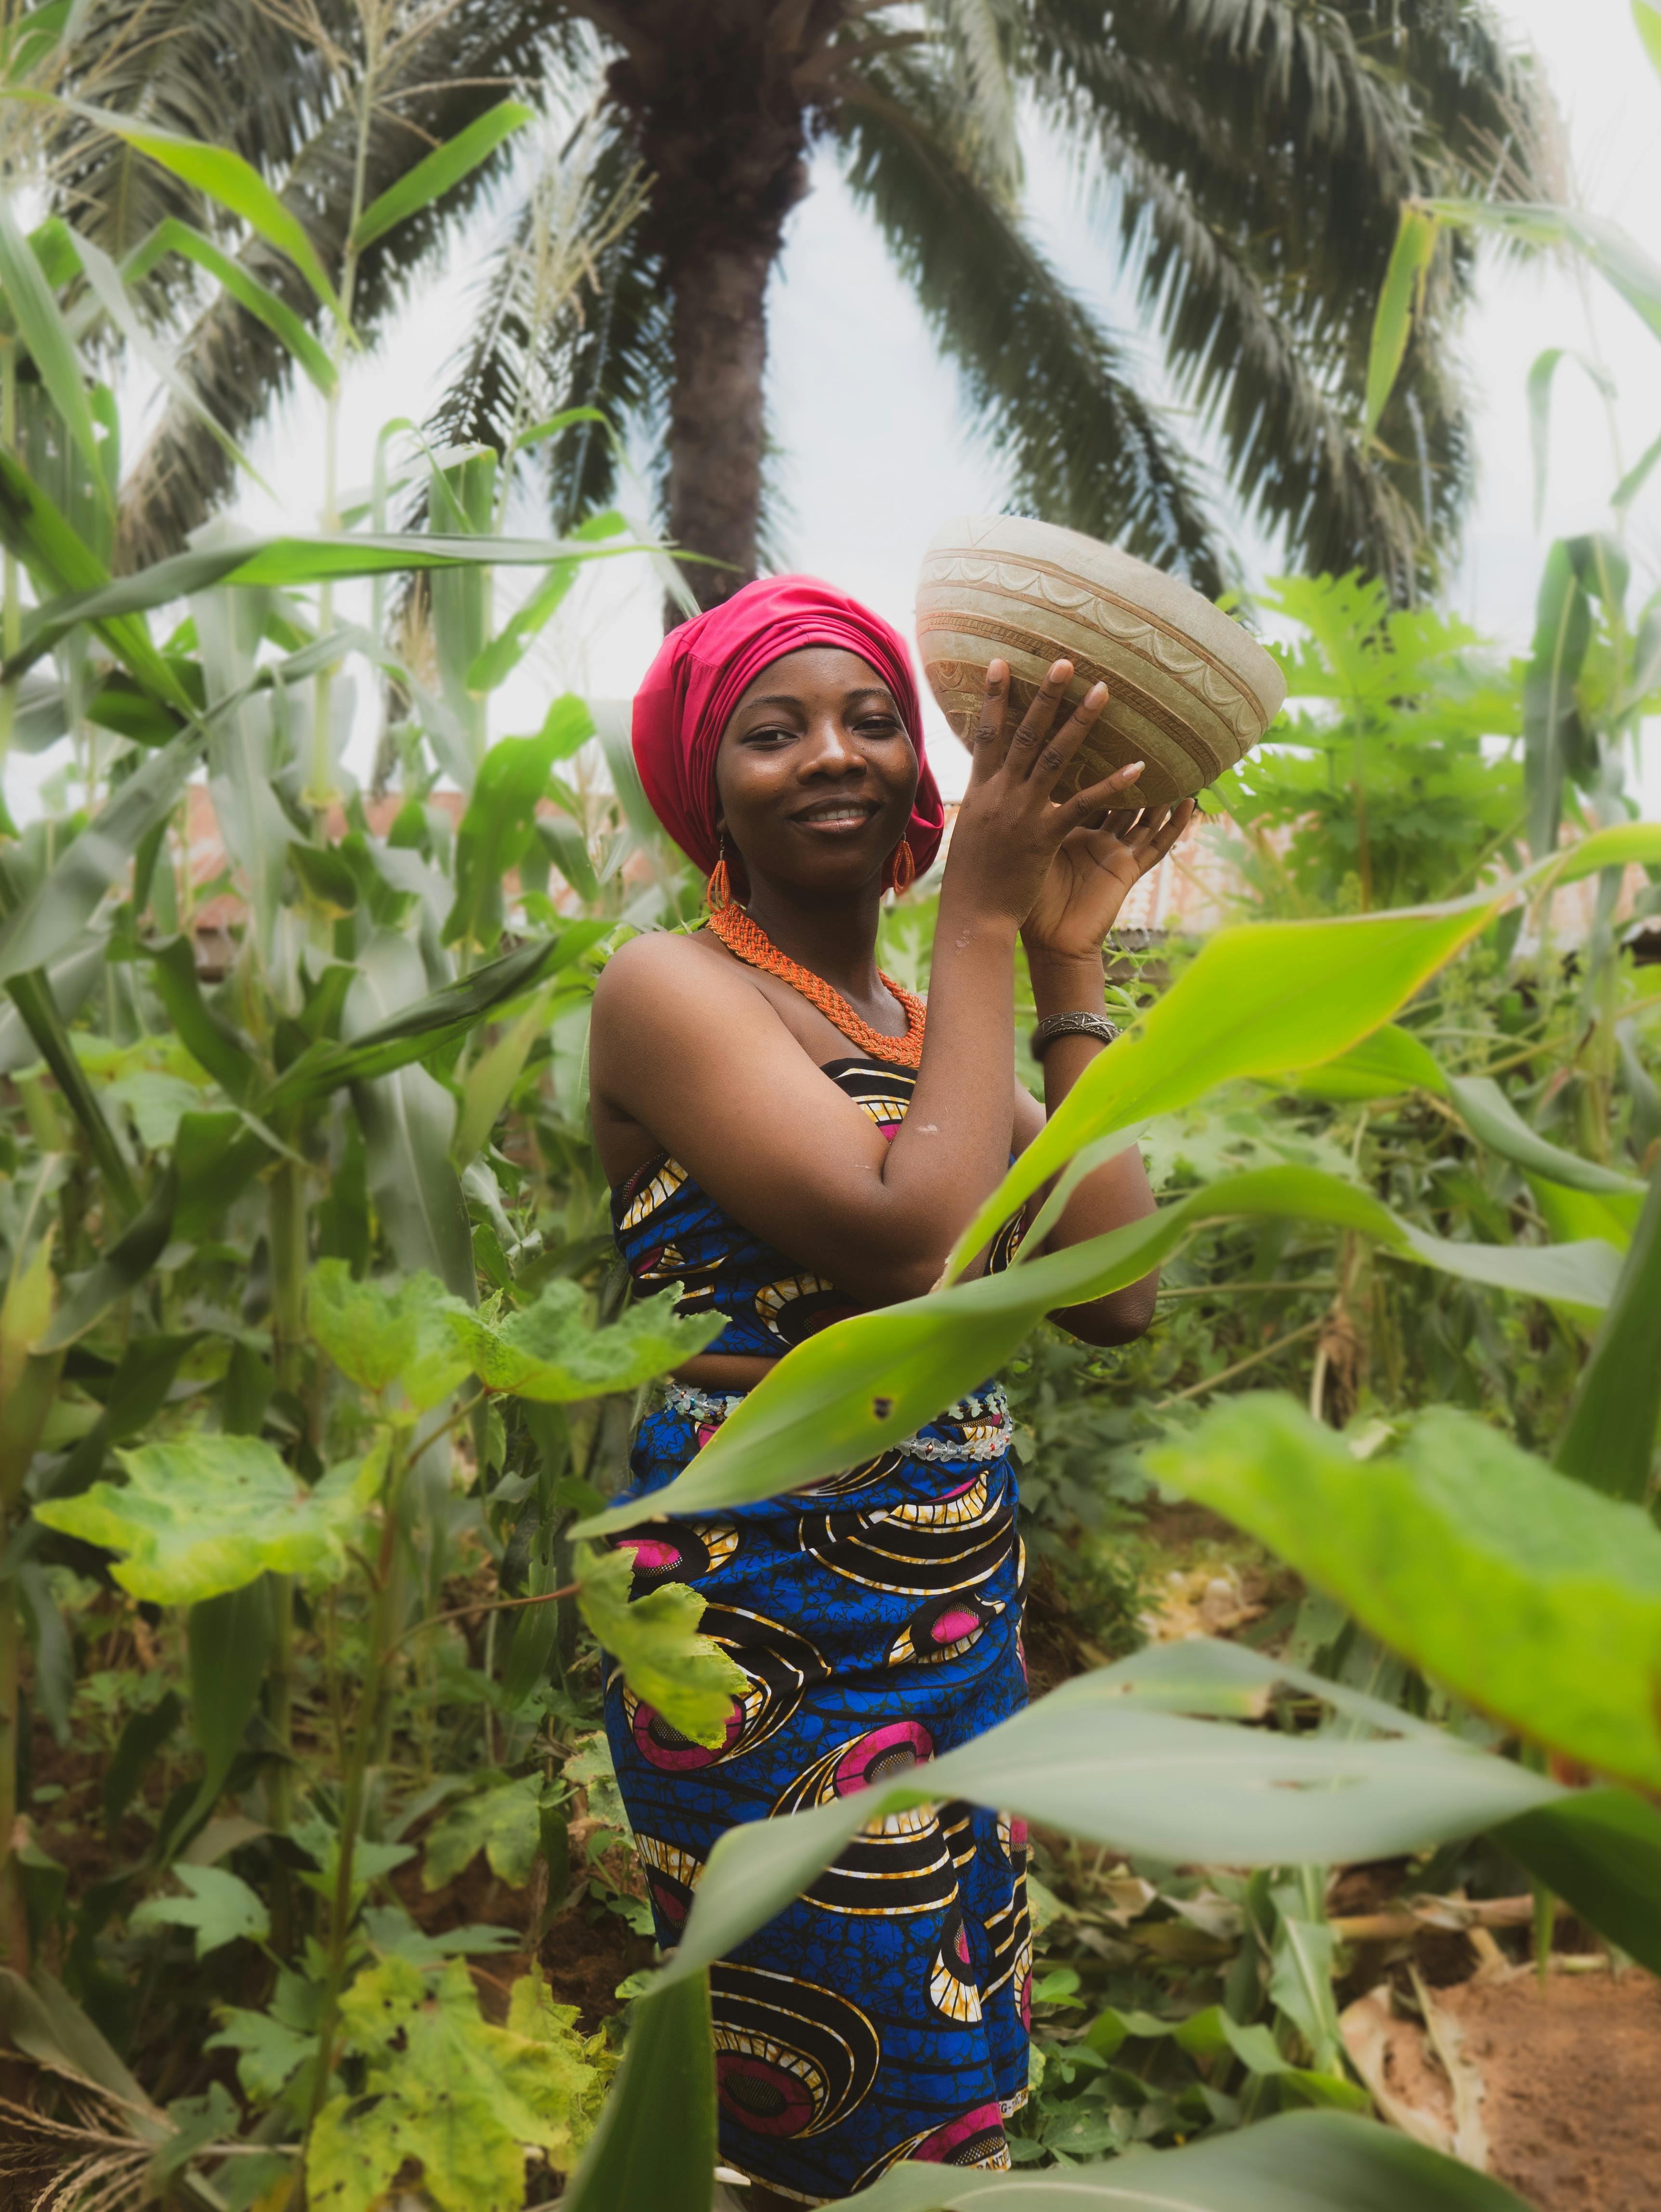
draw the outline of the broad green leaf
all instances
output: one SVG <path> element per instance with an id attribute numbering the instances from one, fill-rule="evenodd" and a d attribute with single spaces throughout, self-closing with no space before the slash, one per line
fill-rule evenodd
<path id="1" fill-rule="evenodd" d="M 1645 1186 L 1637 1179 L 1570 1153 L 1539 1136 L 1522 1119 L 1498 1085 L 1487 1078 L 1446 1078 L 1444 1091 L 1478 1140 L 1527 1171 L 1567 1188 L 1610 1198 L 1641 1200 Z"/>
<path id="2" fill-rule="evenodd" d="M 748 1677 L 715 1640 L 697 1632 L 707 1601 L 683 1583 L 669 1583 L 630 1603 L 633 1553 L 626 1546 L 608 1553 L 586 1549 L 580 1557 L 578 1601 L 585 1621 L 600 1645 L 617 1660 L 630 1688 L 682 1735 L 708 1747 L 722 1745 L 738 1703 L 747 1692 Z"/>
<path id="3" fill-rule="evenodd" d="M 715 2082 L 708 1978 L 700 1972 L 638 2000 L 633 2014 L 622 2068 L 578 2170 L 561 2198 L 561 2212 L 711 2212 L 717 2151 Z"/>
<path id="4" fill-rule="evenodd" d="M 212 276 L 237 302 L 277 335 L 320 392 L 332 393 L 338 380 L 335 366 L 326 349 L 285 301 L 196 228 L 171 216 L 164 219 L 121 264 L 121 276 L 126 285 L 135 284 L 169 252 L 178 252 Z"/>
<path id="5" fill-rule="evenodd" d="M 1661 1717 L 1654 1687 L 1661 1662 L 1661 1532 L 1638 1507 L 1600 1497 L 1554 1471 L 1478 1419 L 1442 1407 L 1417 1418 L 1392 1452 L 1358 1463 L 1342 1440 L 1281 1395 L 1255 1393 L 1213 1407 L 1190 1433 L 1148 1456 L 1159 1479 L 1248 1529 L 1391 1649 L 1506 1724 L 1602 1771 L 1651 1788 L 1661 1786 Z"/>
<path id="6" fill-rule="evenodd" d="M 351 231 L 350 247 L 356 252 L 452 189 L 484 161 L 507 137 L 535 118 L 535 110 L 521 102 L 507 99 L 481 115 L 453 138 L 435 148 L 364 210 Z"/>
<path id="7" fill-rule="evenodd" d="M 1579 1382 L 1567 1426 L 1553 1458 L 1559 1471 L 1611 1497 L 1642 1503 L 1648 1494 L 1661 1417 L 1661 1170 L 1657 1170 L 1626 1257 L 1620 1279 Z"/>
<path id="8" fill-rule="evenodd" d="M 1639 1797 L 1611 1788 L 1573 1792 L 1496 1830 L 1496 1839 L 1591 1926 L 1653 1973 L 1661 1973 L 1661 1812 Z"/>
<path id="9" fill-rule="evenodd" d="M 101 443 L 91 408 L 83 368 L 52 289 L 31 246 L 16 226 L 9 197 L 0 198 L 0 291 L 36 369 L 67 429 L 88 462 L 92 481 L 108 497 Z"/>
<path id="10" fill-rule="evenodd" d="M 1397 235 L 1375 313 L 1369 357 L 1364 422 L 1365 436 L 1373 436 L 1393 389 L 1410 338 L 1415 302 L 1438 244 L 1439 227 L 1435 217 L 1409 201 L 1401 209 Z"/>
<path id="11" fill-rule="evenodd" d="M 338 299 L 301 223 L 247 161 L 228 147 L 184 137 L 123 114 L 72 100 L 51 102 L 67 108 L 87 122 L 120 138 L 241 220 L 295 265 L 319 298 L 338 317 L 343 316 Z"/>
<path id="12" fill-rule="evenodd" d="M 1592 1309 L 1607 1304 L 1620 1266 L 1616 1252 L 1599 1242 L 1531 1248 L 1480 1245 L 1434 1237 L 1390 1213 L 1369 1191 L 1314 1170 L 1288 1167 L 1224 1177 L 1120 1230 L 995 1274 L 835 1324 L 793 1349 L 742 1402 L 683 1474 L 648 1500 L 612 1508 L 579 1524 L 578 1535 L 608 1534 L 657 1514 L 705 1511 L 795 1488 L 863 1463 L 897 1443 L 1003 1365 L 1038 1318 L 1139 1280 L 1204 1223 L 1227 1218 L 1305 1218 L 1360 1231 L 1393 1254 L 1492 1286 Z"/>
<path id="13" fill-rule="evenodd" d="M 1527 2212 L 1522 2200 L 1494 2179 L 1372 2121 L 1331 2112 L 1287 2113 L 1172 2150 L 1140 2151 L 1135 2158 L 1039 2172 L 963 2172 L 903 2161 L 869 2190 L 826 2207 L 826 2212 L 974 2212 L 983 2203 L 987 2212 Z"/>
<path id="14" fill-rule="evenodd" d="M 948 1265 L 958 1275 L 1010 1215 L 1083 1148 L 1194 1100 L 1225 1080 L 1299 1073 L 1344 1054 L 1384 1024 L 1426 980 L 1484 928 L 1520 889 L 1565 884 L 1607 866 L 1661 862 L 1661 823 L 1631 823 L 1594 833 L 1564 852 L 1553 851 L 1514 880 L 1443 906 L 1311 922 L 1248 924 L 1217 932 L 1174 985 L 1108 1051 L 1099 1054 L 959 1237 Z"/>
<path id="15" fill-rule="evenodd" d="M 530 1877 L 538 1855 L 540 1835 L 540 1800 L 545 1785 L 539 1771 L 484 1790 L 452 1805 L 428 1833 L 424 1842 L 423 1887 L 430 1893 L 453 1881 L 479 1851 L 484 1851 L 492 1872 L 512 1887 L 522 1887 Z"/>
<path id="16" fill-rule="evenodd" d="M 1331 1060 L 1377 1030 L 1417 988 L 1485 926 L 1486 908 L 1466 904 L 1454 908 L 1300 923 L 1248 924 L 1217 932 L 1173 985 L 1110 1049 L 1097 1057 L 958 1240 L 949 1266 L 959 1273 L 1011 1213 L 1086 1145 L 1184 1104 L 1232 1078 L 1279 1076 Z"/>
<path id="17" fill-rule="evenodd" d="M 595 2070 L 586 2045 L 551 2007 L 531 2008 L 510 1996 L 510 2020 L 535 2027 L 535 2034 L 485 2023 L 465 1962 L 455 1959 L 433 1980 L 410 1962 L 393 1956 L 359 1975 L 341 2002 L 344 2048 L 363 2070 L 362 2094 L 337 2096 L 324 2107 L 310 2136 L 306 2160 L 307 2202 L 314 2207 L 355 2212 L 387 2198 L 405 2161 L 419 2160 L 422 2192 L 442 2212 L 519 2212 L 525 2200 L 525 2149 L 539 2148 L 557 2169 L 569 2162 L 576 2120 L 593 2083 Z"/>
<path id="18" fill-rule="evenodd" d="M 307 1285 L 307 1324 L 312 1334 L 344 1375 L 363 1389 L 378 1395 L 399 1383 L 405 1401 L 415 1413 L 425 1412 L 448 1396 L 469 1373 L 466 1359 L 459 1354 L 447 1316 L 448 1294 L 438 1279 L 424 1271 L 390 1282 L 374 1279 L 355 1281 L 344 1261 L 326 1257 L 312 1268 Z"/>
<path id="19" fill-rule="evenodd" d="M 197 1432 L 117 1454 L 127 1476 L 124 1486 L 99 1482 L 80 1496 L 40 1504 L 35 1516 L 47 1527 L 125 1555 L 111 1569 L 114 1580 L 137 1597 L 163 1604 L 192 1604 L 241 1589 L 265 1571 L 338 1576 L 345 1570 L 344 1542 L 356 1529 L 381 1478 L 383 1445 L 363 1460 L 332 1469 L 311 1490 L 287 1468 L 272 1448 L 259 1439 Z"/>
<path id="20" fill-rule="evenodd" d="M 719 1332 L 719 1317 L 676 1316 L 678 1291 L 672 1288 L 630 1305 L 611 1326 L 596 1330 L 588 1319 L 588 1298 L 581 1285 L 567 1277 L 556 1277 L 545 1285 L 533 1305 L 501 1315 L 497 1300 L 474 1313 L 452 1305 L 449 1325 L 471 1367 L 488 1389 L 545 1404 L 573 1402 L 636 1388 L 692 1358 Z"/>
<path id="21" fill-rule="evenodd" d="M 180 1864 L 172 1869 L 187 1893 L 183 1896 L 152 1896 L 139 1905 L 131 1916 L 130 1926 L 139 1931 L 163 1925 L 179 1925 L 196 1930 L 195 1954 L 199 1959 L 240 1937 L 265 1943 L 271 1932 L 265 1903 L 248 1885 L 229 1871 L 216 1867 Z"/>
<path id="22" fill-rule="evenodd" d="M 692 1912 L 663 1980 L 674 1980 L 728 1953 L 809 1886 L 865 1824 L 929 1802 L 967 1799 L 1129 1854 L 1178 1864 L 1287 1865 L 1386 1856 L 1491 1826 L 1563 1795 L 1554 1784 L 1373 1700 L 1238 1646 L 1190 1642 L 1157 1647 L 1070 1682 L 977 1740 L 893 1780 L 805 1813 L 739 1825 L 719 1839 L 698 1880 Z M 1191 1717 L 1253 1690 L 1259 1704 L 1281 1681 L 1329 1705 L 1359 1728 L 1315 1735 L 1284 1733 Z"/>

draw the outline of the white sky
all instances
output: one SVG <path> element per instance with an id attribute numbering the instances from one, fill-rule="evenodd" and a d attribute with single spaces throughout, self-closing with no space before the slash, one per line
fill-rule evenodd
<path id="1" fill-rule="evenodd" d="M 862 597 L 910 635 L 912 588 L 923 546 L 946 518 L 1001 505 L 1004 486 L 875 234 L 824 160 L 794 222 L 771 306 L 770 405 L 788 512 L 782 534 L 789 559 Z M 1623 468 L 1661 431 L 1661 345 L 1615 295 L 1555 268 L 1527 271 L 1489 258 L 1464 337 L 1482 456 L 1480 487 L 1454 602 L 1480 629 L 1513 652 L 1527 647 L 1540 562 L 1552 536 L 1608 524 L 1607 494 Z M 1646 65 L 1625 0 L 1502 0 L 1502 14 L 1541 50 L 1567 121 L 1584 203 L 1622 222 L 1661 259 L 1661 85 Z M 537 651 L 497 699 L 494 734 L 536 726 L 552 690 L 571 687 L 612 696 L 632 691 L 660 638 L 658 593 L 642 565 L 615 562 L 585 580 Z M 455 268 L 408 311 L 380 349 L 350 373 L 342 404 L 342 483 L 367 483 L 375 433 L 388 418 L 426 415 L 467 314 L 472 252 L 465 248 Z M 307 386 L 254 442 L 252 455 L 281 504 L 250 488 L 236 511 L 252 530 L 313 526 L 322 482 L 321 404 Z M 1113 255 L 1057 163 L 1037 155 L 1031 180 L 1033 213 L 1051 253 L 1121 327 L 1126 313 L 1113 289 Z M 1555 343 L 1598 357 L 1615 380 L 1618 398 L 1608 411 L 1568 361 L 1560 366 L 1545 523 L 1536 533 L 1524 379 L 1536 354 Z M 1661 469 L 1632 515 L 1631 547 L 1644 595 L 1661 579 Z M 8 762 L 6 794 L 21 816 L 54 758 Z M 937 717 L 931 725 L 934 757 L 948 790 L 961 784 L 963 756 Z M 1646 814 L 1661 817 L 1661 738 L 1652 727 L 1641 787 Z M 1239 539 L 1256 573 L 1273 573 L 1277 557 L 1241 530 Z M 374 737 L 366 712 L 351 748 L 351 764 L 366 772 Z"/>

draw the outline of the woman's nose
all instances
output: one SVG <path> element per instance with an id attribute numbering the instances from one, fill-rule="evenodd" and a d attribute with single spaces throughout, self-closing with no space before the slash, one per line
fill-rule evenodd
<path id="1" fill-rule="evenodd" d="M 850 734 L 837 719 L 828 717 L 810 725 L 807 744 L 799 757 L 803 774 L 838 775 L 864 773 L 866 763 L 862 753 Z"/>

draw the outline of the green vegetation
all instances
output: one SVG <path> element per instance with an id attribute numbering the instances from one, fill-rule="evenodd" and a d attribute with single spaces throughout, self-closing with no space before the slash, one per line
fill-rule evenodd
<path id="1" fill-rule="evenodd" d="M 946 1791 L 1036 1826 L 1035 2087 L 1000 2203 L 1116 2202 L 1125 2171 L 1203 2212 L 1503 2212 L 1506 2190 L 1373 2120 L 1339 2020 L 1367 1938 L 1333 1905 L 1335 1869 L 1389 1860 L 1390 1895 L 1529 1908 L 1548 1935 L 1555 1897 L 1628 1957 L 1661 1972 L 1661 1749 L 1652 1694 L 1661 1601 L 1654 1502 L 1661 1391 L 1661 994 L 1615 924 L 1627 870 L 1661 887 L 1661 827 L 1636 821 L 1615 771 L 1657 690 L 1658 601 L 1638 606 L 1619 530 L 1553 549 L 1532 659 L 1499 669 L 1456 624 L 1353 576 L 1276 586 L 1299 719 L 1220 793 L 1250 852 L 1262 917 L 1124 966 L 1122 1037 L 964 1234 L 960 1258 L 1021 1199 L 1141 1138 L 1163 1202 L 1149 1223 L 826 1330 L 786 1359 L 675 1486 L 687 1507 L 770 1496 L 861 1459 L 1009 1363 L 1040 1589 L 1030 1622 L 1045 1693 L 935 1770 L 721 1841 L 673 1957 L 654 1960 L 643 1885 L 599 1727 L 600 1647 L 687 1736 L 719 1741 L 736 1672 L 680 1585 L 629 1607 L 618 1493 L 639 1394 L 708 1338 L 663 1297 L 625 1304 L 584 1109 L 585 1012 L 597 972 L 628 931 L 690 920 L 697 889 L 658 836 L 613 730 L 569 696 L 532 733 L 494 734 L 493 695 L 589 561 L 671 562 L 606 511 L 556 539 L 501 534 L 516 472 L 597 425 L 518 407 L 498 451 L 382 447 L 372 501 L 313 536 L 201 543 L 115 574 L 120 431 L 103 352 L 143 335 L 124 288 L 139 278 L 56 215 L 27 233 L 0 210 L 0 725 L 15 744 L 73 739 L 74 772 L 47 815 L 0 844 L 0 2174 L 22 2203 L 371 2210 L 397 2185 L 437 2206 L 709 2212 L 716 2151 L 706 1966 L 829 1862 L 858 1823 Z M 262 290 L 170 210 L 159 233 L 331 387 L 357 325 L 356 258 L 458 189 L 521 118 L 496 110 L 389 179 L 357 168 L 353 222 L 332 278 L 277 194 L 223 149 L 124 125 L 139 193 L 204 192 L 283 266 Z M 1156 1330 L 1112 1359 L 1062 1341 L 1040 1316 L 1143 1273 L 1165 1268 Z M 338 759 L 350 681 L 382 701 L 390 799 L 366 799 Z M 873 2212 L 969 2205 L 993 2177 L 906 2166 L 856 2200 Z M 394 650 L 336 615 L 339 581 L 419 575 Z M 1384 298 L 1371 379 L 1382 409 L 1408 341 L 1416 260 Z M 1209 1504 L 1266 1548 L 1217 1553 L 1173 1534 L 1174 1497 Z M 932 913 L 917 894 L 886 917 L 890 969 L 921 981 Z M 1213 1636 L 1144 1638 L 1196 1559 Z M 192 873 L 191 794 L 206 778 L 226 865 L 213 885 Z M 1551 899 L 1593 880 L 1591 933 L 1566 959 Z M 13 75 L 57 52 L 52 9 L 12 29 Z M 198 916 L 222 890 L 236 902 L 223 960 L 204 959 Z M 1403 226 L 1404 256 L 1465 216 L 1441 201 Z M 386 527 L 399 470 L 430 526 Z M 1618 262 L 1661 320 L 1661 277 Z M 532 588 L 504 617 L 496 582 L 517 568 Z"/>

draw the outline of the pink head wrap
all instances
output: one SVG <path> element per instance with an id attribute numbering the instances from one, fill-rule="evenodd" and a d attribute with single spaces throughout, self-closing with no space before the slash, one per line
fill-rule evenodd
<path id="1" fill-rule="evenodd" d="M 811 576 L 788 575 L 757 580 L 667 635 L 633 702 L 633 752 L 648 802 L 672 839 L 700 867 L 712 870 L 720 856 L 715 768 L 721 733 L 740 697 L 762 669 L 806 646 L 831 646 L 853 652 L 871 665 L 891 690 L 914 747 L 920 773 L 908 836 L 919 876 L 938 851 L 944 827 L 943 804 L 926 758 L 918 696 L 904 641 L 893 628 L 857 602 Z"/>

